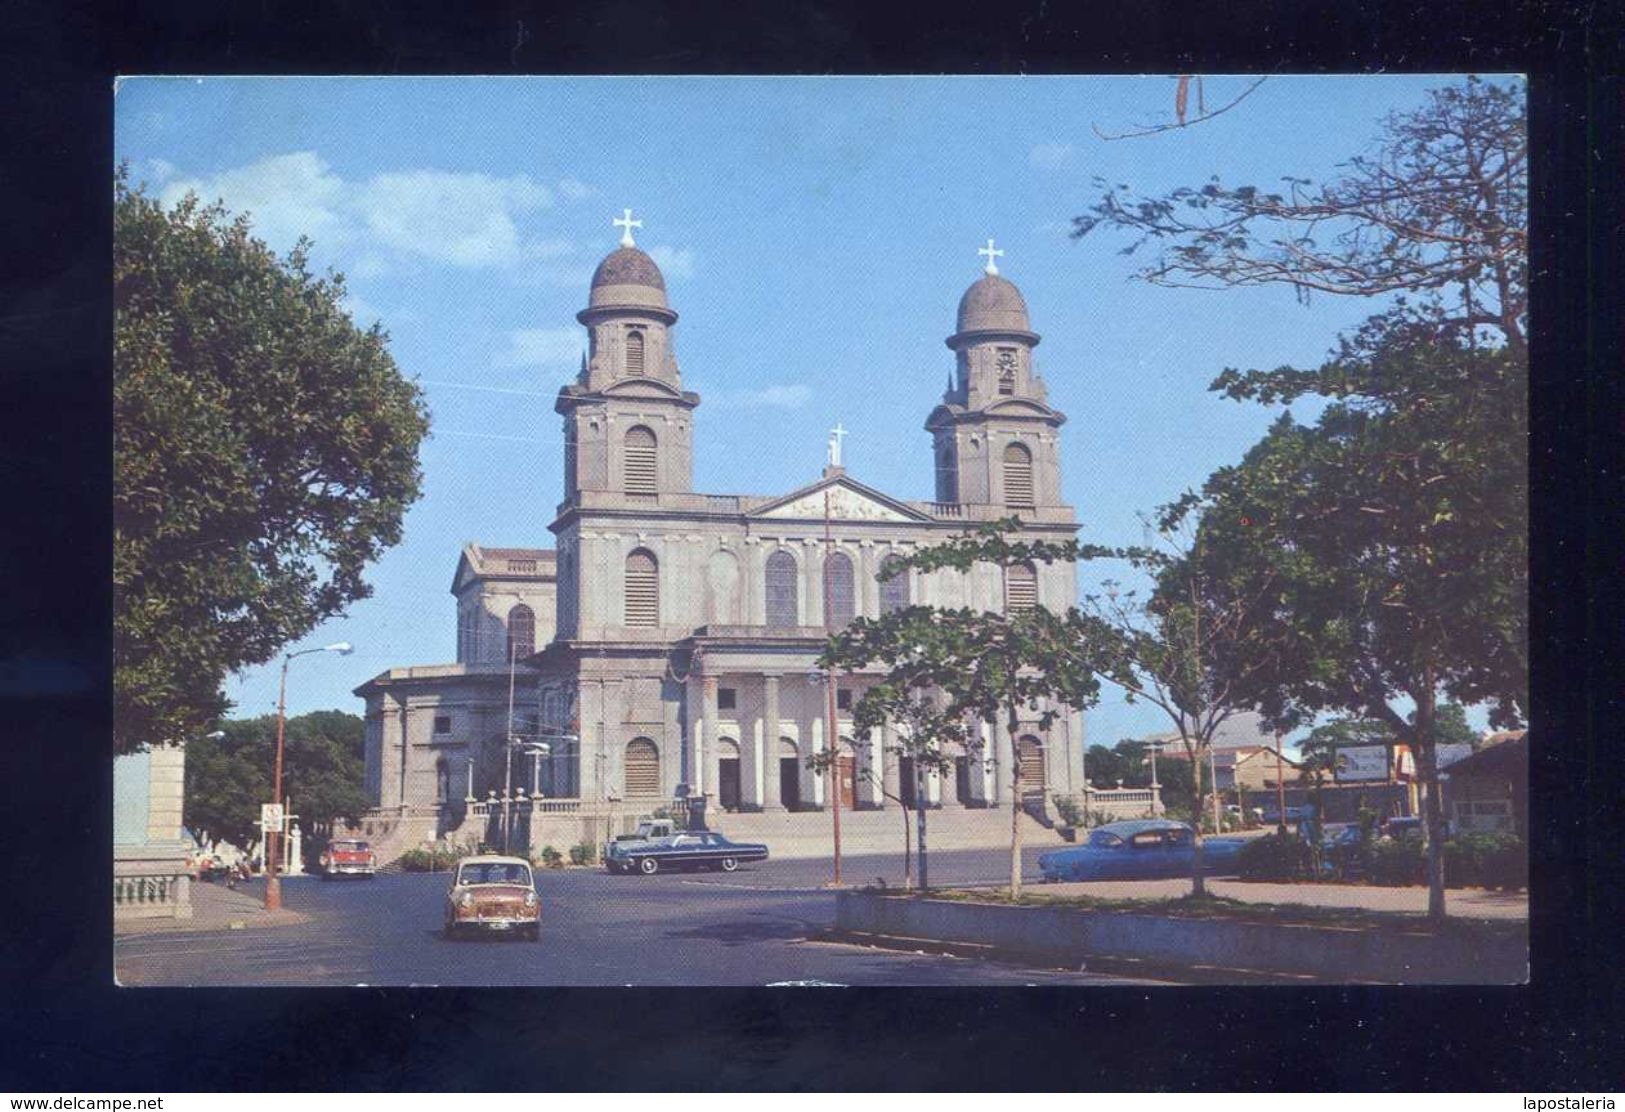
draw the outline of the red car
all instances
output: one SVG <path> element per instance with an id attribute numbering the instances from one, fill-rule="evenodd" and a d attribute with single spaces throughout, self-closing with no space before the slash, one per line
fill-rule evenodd
<path id="1" fill-rule="evenodd" d="M 330 842 L 320 859 L 321 874 L 324 881 L 340 876 L 361 876 L 372 879 L 376 874 L 376 857 L 367 841 L 354 839 L 336 839 Z"/>

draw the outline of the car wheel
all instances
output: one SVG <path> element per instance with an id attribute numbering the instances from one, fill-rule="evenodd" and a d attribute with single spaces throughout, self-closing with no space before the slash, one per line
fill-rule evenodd
<path id="1" fill-rule="evenodd" d="M 638 862 L 638 866 L 642 873 L 646 875 L 652 875 L 658 872 L 660 867 L 659 861 L 652 857 L 645 857 Z"/>
<path id="2" fill-rule="evenodd" d="M 728 873 L 736 871 L 739 866 L 737 859 L 730 857 L 726 857 L 721 860 L 720 865 L 721 870 Z"/>
<path id="3" fill-rule="evenodd" d="M 321 877 L 322 881 L 325 882 L 331 881 L 332 875 L 326 872 L 322 872 Z"/>
<path id="4" fill-rule="evenodd" d="M 527 940 L 531 942 L 538 942 L 540 939 L 540 934 L 539 925 L 528 928 L 526 932 Z"/>

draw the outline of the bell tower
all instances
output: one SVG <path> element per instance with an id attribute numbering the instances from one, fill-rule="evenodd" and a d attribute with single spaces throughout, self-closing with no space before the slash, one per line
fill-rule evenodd
<path id="1" fill-rule="evenodd" d="M 1031 517 L 1044 508 L 1064 507 L 1059 471 L 1058 430 L 1066 416 L 1048 406 L 1046 386 L 1034 370 L 1032 354 L 1041 337 L 1030 329 L 1027 308 L 1018 287 L 1000 275 L 995 259 L 1003 254 L 991 239 L 977 252 L 987 258 L 984 275 L 965 292 L 959 305 L 956 332 L 945 341 L 956 357 L 956 369 L 940 404 L 927 419 L 926 428 L 933 436 L 937 501 L 1002 508 L 1007 514 Z"/>
<path id="2" fill-rule="evenodd" d="M 660 494 L 688 492 L 692 485 L 692 411 L 699 402 L 698 395 L 683 391 L 671 331 L 679 316 L 668 305 L 663 275 L 653 260 L 635 246 L 631 230 L 643 227 L 628 208 L 613 224 L 623 230 L 619 248 L 604 258 L 593 275 L 588 304 L 576 317 L 589 331 L 589 344 L 576 382 L 561 389 L 554 409 L 565 419 L 565 503 L 579 502 L 583 492 L 616 493 L 640 502 L 657 501 Z"/>

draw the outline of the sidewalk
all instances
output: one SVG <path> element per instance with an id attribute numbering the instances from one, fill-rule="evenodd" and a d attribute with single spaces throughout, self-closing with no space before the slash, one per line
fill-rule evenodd
<path id="1" fill-rule="evenodd" d="M 270 912 L 263 908 L 263 880 L 229 889 L 224 882 L 193 881 L 190 886 L 193 915 L 190 919 L 144 919 L 114 923 L 114 937 L 175 932 L 219 931 L 288 925 L 307 922 L 310 916 L 285 908 Z M 285 887 L 291 882 L 285 877 L 283 883 Z M 296 879 L 294 885 L 308 882 Z"/>
<path id="2" fill-rule="evenodd" d="M 1207 890 L 1215 896 L 1247 902 L 1354 908 L 1375 911 L 1426 914 L 1428 894 L 1427 887 L 1387 887 L 1335 884 L 1285 884 L 1208 878 Z M 1032 885 L 1026 890 L 1036 895 L 1063 897 L 1087 896 L 1105 899 L 1157 899 L 1182 897 L 1190 892 L 1190 880 L 1182 879 L 1135 881 L 1091 881 Z M 1452 919 L 1526 920 L 1528 916 L 1528 891 L 1507 892 L 1481 889 L 1447 889 L 1445 906 Z"/>

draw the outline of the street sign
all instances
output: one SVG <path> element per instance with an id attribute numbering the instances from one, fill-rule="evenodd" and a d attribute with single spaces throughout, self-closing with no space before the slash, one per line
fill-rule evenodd
<path id="1" fill-rule="evenodd" d="M 277 802 L 269 804 L 262 804 L 260 824 L 263 831 L 281 831 L 284 824 L 283 806 Z"/>

